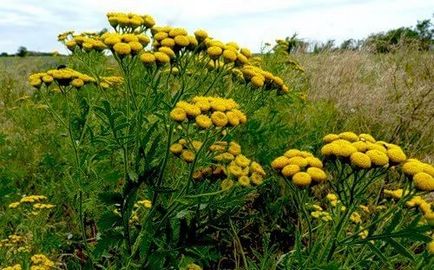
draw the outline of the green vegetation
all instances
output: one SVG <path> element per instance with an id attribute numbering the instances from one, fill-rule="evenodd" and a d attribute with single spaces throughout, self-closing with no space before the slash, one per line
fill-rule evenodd
<path id="1" fill-rule="evenodd" d="M 210 40 L 204 30 L 190 36 L 181 28 L 154 27 L 152 16 L 134 16 L 128 21 L 122 13 L 109 14 L 109 21 L 116 31 L 75 35 L 67 33 L 58 36 L 72 52 L 71 56 L 0 58 L 0 269 L 371 269 L 431 269 L 434 265 L 431 225 L 434 220 L 429 191 L 434 190 L 433 160 L 434 112 L 434 55 L 428 51 L 419 51 L 406 43 L 387 55 L 351 50 L 303 54 L 278 49 L 254 57 L 236 44 Z"/>

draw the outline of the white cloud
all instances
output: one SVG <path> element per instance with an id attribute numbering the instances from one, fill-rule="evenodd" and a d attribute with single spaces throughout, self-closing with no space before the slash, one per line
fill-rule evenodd
<path id="1" fill-rule="evenodd" d="M 158 0 L 106 0 L 102 1 L 76 0 L 3 0 L 0 9 L 0 30 L 4 38 L 11 42 L 0 44 L 0 51 L 14 52 L 18 46 L 23 45 L 36 50 L 47 50 L 62 48 L 56 41 L 57 33 L 72 29 L 79 31 L 98 30 L 107 26 L 105 15 L 108 11 L 123 11 L 150 14 L 154 16 L 159 24 L 171 24 L 185 27 L 191 31 L 198 28 L 205 28 L 214 36 L 223 40 L 234 40 L 245 46 L 258 50 L 262 42 L 284 37 L 296 32 L 302 37 L 311 40 L 320 40 L 335 39 L 339 42 L 348 38 L 362 38 L 370 33 L 389 29 L 395 27 L 415 25 L 417 19 L 430 18 L 434 10 L 434 2 L 423 0 L 364 0 L 249 0 L 222 0 L 218 1 L 204 0 L 200 1 L 188 0 L 180 1 Z"/>

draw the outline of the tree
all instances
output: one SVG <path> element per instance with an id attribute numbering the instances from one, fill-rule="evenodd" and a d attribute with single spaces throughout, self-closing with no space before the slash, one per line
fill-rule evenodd
<path id="1" fill-rule="evenodd" d="M 20 46 L 17 51 L 16 55 L 20 57 L 25 57 L 28 53 L 28 51 L 26 47 L 22 46 Z"/>

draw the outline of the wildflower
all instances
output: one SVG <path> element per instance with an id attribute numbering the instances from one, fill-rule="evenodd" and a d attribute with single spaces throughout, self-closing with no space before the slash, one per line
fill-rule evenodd
<path id="1" fill-rule="evenodd" d="M 413 181 L 417 189 L 424 191 L 433 191 L 434 189 L 434 178 L 430 175 L 426 173 L 422 172 L 418 172 L 420 173 L 416 173 L 413 177 Z"/>
<path id="2" fill-rule="evenodd" d="M 355 133 L 351 132 L 343 132 L 338 135 L 340 139 L 346 140 L 350 142 L 355 142 L 359 140 L 359 135 L 358 137 Z"/>
<path id="3" fill-rule="evenodd" d="M 129 44 L 128 43 L 118 42 L 120 43 L 116 43 L 113 47 L 113 50 L 119 55 L 123 56 L 128 55 L 131 53 L 131 48 Z"/>
<path id="4" fill-rule="evenodd" d="M 231 142 L 229 148 L 228 147 L 228 152 L 234 155 L 240 155 L 241 153 L 241 146 L 238 144 L 234 142 Z"/>
<path id="5" fill-rule="evenodd" d="M 403 172 L 408 175 L 414 175 L 416 174 L 424 171 L 424 167 L 422 162 L 418 161 L 411 161 L 404 163 L 404 165 L 402 167 Z"/>
<path id="6" fill-rule="evenodd" d="M 226 50 L 223 51 L 223 55 L 222 53 L 225 62 L 230 63 L 235 62 L 237 59 L 237 55 L 235 51 L 226 49 Z"/>
<path id="7" fill-rule="evenodd" d="M 412 207 L 418 206 L 422 204 L 424 201 L 422 197 L 420 196 L 413 196 L 411 199 L 406 202 L 406 206 L 411 208 Z"/>
<path id="8" fill-rule="evenodd" d="M 233 180 L 230 179 L 226 179 L 222 181 L 220 185 L 221 185 L 222 190 L 229 190 L 234 184 Z"/>
<path id="9" fill-rule="evenodd" d="M 301 151 L 297 149 L 291 149 L 287 150 L 284 154 L 285 157 L 290 158 L 297 156 L 300 156 L 301 155 Z"/>
<path id="10" fill-rule="evenodd" d="M 306 167 L 308 164 L 307 160 L 305 158 L 298 156 L 294 157 L 293 157 L 289 159 L 289 164 L 299 165 L 297 166 L 301 167 Z"/>
<path id="11" fill-rule="evenodd" d="M 352 222 L 358 224 L 356 223 L 360 223 L 362 222 L 360 214 L 356 213 L 358 212 L 353 212 L 350 217 L 350 219 Z"/>
<path id="12" fill-rule="evenodd" d="M 434 253 L 434 240 L 433 240 L 427 244 L 427 250 L 430 255 L 433 255 Z"/>
<path id="13" fill-rule="evenodd" d="M 263 176 L 260 174 L 255 172 L 253 173 L 252 174 L 250 178 L 251 182 L 252 182 L 256 185 L 261 185 L 263 181 Z"/>
<path id="14" fill-rule="evenodd" d="M 397 147 L 397 148 L 388 149 L 387 151 L 387 155 L 389 158 L 391 162 L 395 163 L 399 163 L 404 162 L 407 158 L 405 154 L 401 149 L 402 148 Z"/>
<path id="15" fill-rule="evenodd" d="M 225 113 L 218 111 L 212 112 L 211 119 L 215 126 L 219 127 L 223 127 L 227 125 L 228 121 L 228 119 Z"/>
<path id="16" fill-rule="evenodd" d="M 337 201 L 338 199 L 337 195 L 332 193 L 328 193 L 326 196 L 326 199 L 330 201 Z"/>
<path id="17" fill-rule="evenodd" d="M 368 150 L 366 153 L 366 154 L 371 160 L 372 164 L 376 165 L 377 166 L 384 166 L 388 164 L 389 160 L 388 156 L 384 153 L 378 150 Z"/>
<path id="18" fill-rule="evenodd" d="M 240 121 L 237 114 L 235 112 L 231 111 L 227 112 L 226 111 L 226 116 L 227 116 L 229 124 L 231 124 L 233 126 L 238 126 L 240 122 Z"/>
<path id="19" fill-rule="evenodd" d="M 146 199 L 138 201 L 137 202 L 136 204 L 139 206 L 144 206 L 142 207 L 146 208 L 150 209 L 152 206 L 152 202 L 150 200 Z"/>
<path id="20" fill-rule="evenodd" d="M 240 48 L 240 53 L 246 57 L 246 58 L 250 58 L 252 55 L 251 51 L 250 50 L 246 48 L 242 48 L 241 50 Z"/>
<path id="21" fill-rule="evenodd" d="M 170 147 L 170 152 L 171 152 L 176 155 L 181 154 L 182 150 L 183 150 L 183 146 L 181 144 L 177 143 L 173 144 Z"/>
<path id="22" fill-rule="evenodd" d="M 238 182 L 243 186 L 248 187 L 250 186 L 250 178 L 247 176 L 244 175 L 238 178 Z"/>
<path id="23" fill-rule="evenodd" d="M 385 195 L 389 196 L 395 199 L 399 199 L 403 196 L 404 192 L 403 189 L 399 189 L 393 190 L 384 189 L 384 191 L 383 191 Z"/>
<path id="24" fill-rule="evenodd" d="M 434 166 L 425 163 L 423 166 L 423 172 L 424 172 L 432 176 L 433 178 L 434 176 Z"/>
<path id="25" fill-rule="evenodd" d="M 353 142 L 352 145 L 356 147 L 358 151 L 363 153 L 367 151 L 368 150 L 368 146 L 366 142 L 362 141 L 355 141 L 357 142 Z"/>
<path id="26" fill-rule="evenodd" d="M 155 52 L 154 55 L 156 59 L 157 63 L 164 64 L 166 64 L 170 62 L 170 58 L 166 53 L 160 52 Z"/>
<path id="27" fill-rule="evenodd" d="M 157 50 L 160 52 L 162 52 L 169 56 L 171 59 L 175 58 L 176 55 L 174 51 L 169 47 L 168 47 L 162 46 L 164 47 L 161 47 Z"/>
<path id="28" fill-rule="evenodd" d="M 278 157 L 272 161 L 271 165 L 273 169 L 281 169 L 290 163 L 288 158 L 284 156 L 279 156 L 281 157 Z"/>
<path id="29" fill-rule="evenodd" d="M 311 176 L 312 180 L 316 182 L 322 182 L 326 180 L 327 180 L 327 176 L 325 172 L 322 169 L 314 167 L 311 167 L 307 169 L 307 173 Z"/>
<path id="30" fill-rule="evenodd" d="M 371 166 L 371 160 L 368 155 L 365 154 L 360 152 L 356 152 L 352 154 L 351 154 L 350 158 L 351 162 L 351 164 L 357 167 L 365 169 L 369 169 Z"/>
<path id="31" fill-rule="evenodd" d="M 323 164 L 321 160 L 315 157 L 307 157 L 305 158 L 308 163 L 309 166 L 319 168 L 323 168 Z"/>
<path id="32" fill-rule="evenodd" d="M 4 270 L 22 270 L 22 266 L 19 264 L 15 264 L 15 265 L 3 268 L 1 269 Z"/>
<path id="33" fill-rule="evenodd" d="M 175 47 L 175 43 L 174 39 L 170 38 L 166 38 L 164 39 L 160 42 L 161 44 L 161 46 L 172 48 Z"/>
<path id="34" fill-rule="evenodd" d="M 339 135 L 335 134 L 326 134 L 328 135 L 324 136 L 323 140 L 325 144 L 326 143 L 327 144 L 339 139 L 340 138 Z"/>
<path id="35" fill-rule="evenodd" d="M 8 207 L 12 209 L 13 209 L 17 208 L 20 204 L 20 202 L 12 202 L 14 203 L 10 203 Z"/>
<path id="36" fill-rule="evenodd" d="M 200 42 L 204 41 L 208 36 L 208 33 L 204 30 L 198 29 L 200 30 L 195 31 L 194 34 L 197 40 Z"/>
<path id="37" fill-rule="evenodd" d="M 246 167 L 249 166 L 250 162 L 252 162 L 248 158 L 241 154 L 240 154 L 235 158 L 235 162 L 238 166 L 242 167 Z"/>
<path id="38" fill-rule="evenodd" d="M 254 87 L 259 88 L 263 87 L 265 83 L 265 80 L 263 76 L 260 76 L 256 75 L 252 77 L 250 82 L 251 82 Z"/>
<path id="39" fill-rule="evenodd" d="M 182 47 L 187 47 L 190 43 L 190 41 L 188 37 L 183 35 L 177 35 L 179 36 L 175 36 L 174 39 L 176 45 Z"/>
<path id="40" fill-rule="evenodd" d="M 362 141 L 374 143 L 376 142 L 375 138 L 372 135 L 368 134 L 359 134 L 359 139 Z"/>
<path id="41" fill-rule="evenodd" d="M 369 234 L 368 235 L 368 230 L 364 230 L 362 231 L 358 234 L 361 239 L 366 239 L 367 238 Z"/>
<path id="42" fill-rule="evenodd" d="M 187 117 L 187 114 L 185 110 L 181 108 L 177 107 L 175 107 L 170 113 L 170 115 L 171 119 L 175 121 L 180 122 L 184 121 Z"/>
<path id="43" fill-rule="evenodd" d="M 189 163 L 193 162 L 195 158 L 195 154 L 192 151 L 188 150 L 183 150 L 181 154 L 181 158 L 188 163 Z"/>
<path id="44" fill-rule="evenodd" d="M 210 57 L 210 58 L 215 60 L 216 59 L 221 55 L 222 55 L 223 52 L 221 48 L 216 46 L 212 46 L 207 49 L 207 52 Z"/>
<path id="45" fill-rule="evenodd" d="M 229 167 L 228 165 L 228 170 L 229 174 L 231 174 L 237 177 L 239 177 L 243 175 L 243 171 L 242 168 L 237 165 L 230 165 Z"/>
<path id="46" fill-rule="evenodd" d="M 210 118 L 206 115 L 197 115 L 195 119 L 197 126 L 202 128 L 206 129 L 210 128 L 213 124 Z"/>
<path id="47" fill-rule="evenodd" d="M 292 182 L 297 186 L 302 187 L 308 186 L 311 182 L 312 180 L 311 176 L 307 173 L 303 172 L 299 172 L 295 174 L 294 174 L 292 178 Z"/>
<path id="48" fill-rule="evenodd" d="M 253 161 L 250 166 L 251 171 L 255 173 L 257 173 L 263 176 L 267 175 L 266 174 L 266 173 L 260 164 L 254 161 Z"/>

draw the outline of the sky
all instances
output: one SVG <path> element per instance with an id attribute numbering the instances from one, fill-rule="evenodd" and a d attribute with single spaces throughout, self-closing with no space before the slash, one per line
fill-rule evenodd
<path id="1" fill-rule="evenodd" d="M 54 51 L 67 52 L 57 40 L 57 34 L 68 30 L 85 31 L 94 31 L 109 28 L 105 14 L 110 11 L 122 11 L 153 15 L 158 25 L 169 25 L 183 27 L 190 31 L 198 29 L 206 29 L 212 36 L 225 42 L 233 41 L 258 52 L 265 42 L 272 43 L 279 38 L 284 38 L 295 33 L 307 41 L 324 41 L 332 39 L 339 43 L 348 38 L 361 39 L 372 33 L 383 31 L 402 26 L 414 26 L 419 19 L 433 19 L 434 9 L 434 0 L 237 0 L 186 0 L 180 1 L 168 0 L 8 0 L 0 0 L 0 52 L 14 53 L 20 45 L 35 51 Z"/>

